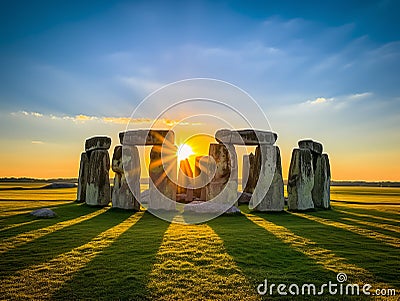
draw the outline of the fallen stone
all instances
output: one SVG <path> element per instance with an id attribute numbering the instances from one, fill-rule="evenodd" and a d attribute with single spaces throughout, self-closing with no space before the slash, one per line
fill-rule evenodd
<path id="1" fill-rule="evenodd" d="M 53 218 L 57 216 L 57 214 L 55 212 L 48 208 L 40 208 L 42 209 L 38 209 L 31 212 L 30 214 L 35 217 L 40 218 Z"/>
<path id="2" fill-rule="evenodd" d="M 119 133 L 119 137 L 121 145 L 162 145 L 165 140 L 170 144 L 174 144 L 175 136 L 174 132 L 169 130 L 155 130 L 145 129 L 143 130 L 132 130 Z"/>
<path id="3" fill-rule="evenodd" d="M 267 144 L 272 145 L 276 142 L 277 138 L 277 134 L 269 131 L 264 131 L 249 129 L 233 131 L 228 129 L 220 129 L 215 134 L 215 138 L 218 142 L 226 144 L 247 145 L 254 145 Z"/>
<path id="4" fill-rule="evenodd" d="M 86 187 L 86 194 L 85 198 L 86 204 L 94 206 L 107 206 L 111 200 L 111 195 L 109 178 L 110 160 L 109 155 L 107 150 L 93 150 L 90 155 L 88 173 L 88 179 Z"/>
<path id="5" fill-rule="evenodd" d="M 289 171 L 288 180 L 288 210 L 306 210 L 314 208 L 314 204 L 312 198 L 312 191 L 314 184 L 314 179 L 313 160 L 312 155 L 310 150 L 305 148 L 300 149 L 293 149 Z"/>
<path id="6" fill-rule="evenodd" d="M 220 213 L 231 214 L 240 213 L 241 211 L 235 206 L 217 203 L 213 202 L 194 201 L 184 206 L 184 212 L 187 213 L 196 213 L 200 214 L 215 213 Z"/>
<path id="7" fill-rule="evenodd" d="M 84 153 L 81 153 L 80 164 L 78 182 L 77 197 L 76 201 L 79 202 L 85 202 L 86 194 L 86 189 L 88 174 L 89 163 L 89 159 L 85 151 Z"/>
<path id="8" fill-rule="evenodd" d="M 88 152 L 95 150 L 107 150 L 110 148 L 111 144 L 111 138 L 106 136 L 95 136 L 86 140 L 85 145 L 85 151 Z"/>

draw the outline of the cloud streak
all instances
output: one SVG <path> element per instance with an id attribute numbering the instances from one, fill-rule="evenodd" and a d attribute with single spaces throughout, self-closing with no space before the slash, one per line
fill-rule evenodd
<path id="1" fill-rule="evenodd" d="M 100 122 L 106 124 L 117 124 L 121 125 L 136 124 L 141 124 L 151 126 L 156 120 L 149 118 L 140 118 L 118 117 L 107 116 L 105 117 L 93 116 L 85 115 L 81 114 L 73 116 L 66 116 L 68 115 L 59 116 L 51 114 L 49 115 L 45 115 L 41 113 L 35 112 L 19 111 L 10 113 L 11 116 L 18 118 L 46 118 L 52 120 L 62 120 L 71 121 L 78 124 L 86 123 L 91 122 Z M 161 123 L 165 125 L 170 127 L 178 125 L 184 126 L 188 125 L 192 125 L 194 126 L 202 124 L 198 122 L 183 122 L 179 120 L 163 118 L 157 120 L 157 124 Z M 32 141 L 33 144 L 39 144 L 41 141 Z"/>

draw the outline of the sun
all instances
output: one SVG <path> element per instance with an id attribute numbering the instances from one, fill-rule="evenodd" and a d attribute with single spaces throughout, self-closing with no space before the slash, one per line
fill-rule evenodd
<path id="1" fill-rule="evenodd" d="M 179 162 L 186 159 L 194 153 L 192 149 L 189 145 L 185 144 L 181 144 L 178 148 L 177 154 Z"/>

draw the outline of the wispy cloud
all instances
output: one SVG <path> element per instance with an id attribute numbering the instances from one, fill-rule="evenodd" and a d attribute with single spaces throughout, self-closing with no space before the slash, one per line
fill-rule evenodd
<path id="1" fill-rule="evenodd" d="M 25 116 L 42 117 L 43 117 L 43 114 L 36 112 L 18 111 L 20 112 L 12 112 L 11 115 L 14 116 L 22 115 Z"/>
<path id="2" fill-rule="evenodd" d="M 150 118 L 137 118 L 121 117 L 105 116 L 107 117 L 99 116 L 93 116 L 85 115 L 81 114 L 73 116 L 66 116 L 68 115 L 59 116 L 51 114 L 50 115 L 46 115 L 36 112 L 19 111 L 10 113 L 13 117 L 32 118 L 47 118 L 51 120 L 64 120 L 71 121 L 75 123 L 99 122 L 107 124 L 121 124 L 125 125 L 132 124 L 141 124 L 149 126 L 155 122 L 155 120 Z M 194 126 L 202 124 L 198 122 L 183 122 L 179 120 L 163 118 L 157 120 L 157 124 L 163 124 L 168 126 L 185 125 L 192 125 Z"/>
<path id="3" fill-rule="evenodd" d="M 366 92 L 362 93 L 358 93 L 352 94 L 348 96 L 348 99 L 355 100 L 360 100 L 371 96 L 374 94 L 371 92 Z"/>
<path id="4" fill-rule="evenodd" d="M 317 97 L 316 99 L 312 100 L 308 100 L 304 103 L 311 105 L 319 105 L 328 103 L 334 101 L 334 98 Z"/>
<path id="5" fill-rule="evenodd" d="M 44 144 L 44 142 L 39 140 L 32 140 L 31 143 L 34 144 Z"/>

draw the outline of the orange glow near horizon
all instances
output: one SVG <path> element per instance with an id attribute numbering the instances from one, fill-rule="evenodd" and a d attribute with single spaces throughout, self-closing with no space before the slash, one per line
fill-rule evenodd
<path id="1" fill-rule="evenodd" d="M 0 177 L 26 177 L 47 179 L 52 178 L 77 178 L 78 174 L 80 153 L 82 152 L 82 143 L 84 137 L 73 142 L 34 144 L 30 141 L 5 141 L 0 150 Z M 398 162 L 398 150 L 382 149 L 378 151 L 366 150 L 362 152 L 347 152 L 338 145 L 333 144 L 326 148 L 330 159 L 332 180 L 355 181 L 400 181 L 400 170 Z M 190 146 L 193 152 L 188 158 L 193 171 L 196 156 L 208 155 L 208 150 L 210 143 L 216 143 L 215 138 L 207 135 L 190 135 L 188 128 L 186 135 L 176 134 L 176 140 L 178 144 L 186 144 Z M 286 180 L 290 163 L 292 149 L 298 146 L 291 143 L 296 140 L 289 137 L 282 137 L 278 144 L 281 150 L 283 176 Z M 142 178 L 148 178 L 149 155 L 151 147 L 138 147 L 141 160 Z M 243 154 L 254 151 L 237 145 L 236 149 L 238 158 L 239 178 L 241 178 L 241 173 Z M 112 139 L 113 143 L 109 151 L 111 160 L 114 147 L 119 142 L 116 130 L 113 135 L 109 134 Z M 110 178 L 115 175 L 110 168 Z"/>

